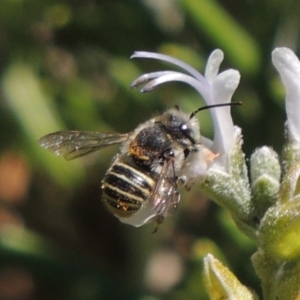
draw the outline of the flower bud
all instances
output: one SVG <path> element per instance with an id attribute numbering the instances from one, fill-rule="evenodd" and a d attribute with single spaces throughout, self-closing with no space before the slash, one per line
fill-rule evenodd
<path id="1" fill-rule="evenodd" d="M 300 194 L 300 164 L 298 161 L 298 163 L 288 170 L 288 171 L 284 176 L 281 186 L 280 191 L 280 203 L 283 203 L 294 200 L 296 198 L 300 199 L 299 198 Z"/>
<path id="2" fill-rule="evenodd" d="M 300 279 L 299 275 L 300 269 L 300 265 L 294 261 L 276 261 L 266 253 L 260 248 L 252 257 L 252 263 L 254 267 L 256 272 L 262 283 L 264 294 L 269 299 L 299 299 L 299 291 Z"/>
<path id="3" fill-rule="evenodd" d="M 282 157 L 283 172 L 286 173 L 288 172 L 295 167 L 295 164 L 298 164 L 300 161 L 300 145 L 298 142 L 292 141 L 290 140 L 288 136 L 287 135 L 283 150 Z"/>
<path id="4" fill-rule="evenodd" d="M 280 184 L 279 180 L 280 180 L 281 171 L 278 157 L 277 153 L 268 147 L 264 146 L 256 150 L 252 155 L 250 161 L 252 189 L 253 199 L 254 204 L 257 211 L 257 216 L 261 219 L 268 208 L 277 201 Z"/>
<path id="5" fill-rule="evenodd" d="M 210 254 L 208 254 L 204 260 L 204 274 L 206 283 L 206 287 L 210 296 L 210 299 L 218 299 L 241 300 L 239 299 L 248 300 L 253 300 L 258 299 L 257 295 L 253 292 L 240 283 L 236 277 L 219 261 Z"/>
<path id="6" fill-rule="evenodd" d="M 259 231 L 258 242 L 261 248 L 264 249 L 265 253 L 277 262 L 283 262 L 287 260 L 300 260 L 300 241 L 299 237 L 300 227 L 300 196 L 291 201 L 284 203 L 278 204 L 268 209 L 263 219 L 262 219 Z"/>

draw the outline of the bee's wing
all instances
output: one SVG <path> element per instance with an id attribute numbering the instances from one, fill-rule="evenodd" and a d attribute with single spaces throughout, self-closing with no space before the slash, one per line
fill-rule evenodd
<path id="1" fill-rule="evenodd" d="M 165 217 L 172 215 L 175 211 L 177 207 L 180 200 L 180 195 L 178 191 L 177 184 L 177 180 L 175 174 L 172 176 L 169 175 L 175 172 L 173 170 L 173 161 L 170 160 L 165 162 L 163 166 L 151 200 L 158 215 L 161 219 L 159 222 L 162 222 Z"/>
<path id="2" fill-rule="evenodd" d="M 110 133 L 106 133 L 86 131 L 60 131 L 46 135 L 39 139 L 40 145 L 46 149 L 48 149 L 54 153 L 59 156 L 64 156 L 65 159 L 69 160 L 83 156 L 111 145 L 118 144 L 124 142 L 128 138 L 129 134 Z"/>

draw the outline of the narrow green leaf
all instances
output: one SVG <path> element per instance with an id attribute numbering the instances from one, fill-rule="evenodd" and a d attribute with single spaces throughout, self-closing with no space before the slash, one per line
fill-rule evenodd
<path id="1" fill-rule="evenodd" d="M 242 72 L 250 74 L 256 73 L 259 68 L 261 56 L 259 46 L 251 35 L 244 29 L 214 0 L 182 0 L 183 7 L 185 8 L 201 31 L 202 36 L 204 33 L 210 40 L 212 39 L 218 48 L 222 48 L 224 51 Z"/>
<path id="2" fill-rule="evenodd" d="M 42 149 L 38 143 L 38 139 L 42 136 L 51 132 L 62 130 L 64 126 L 59 118 L 59 114 L 41 88 L 38 78 L 34 72 L 29 66 L 22 64 L 15 64 L 8 69 L 4 75 L 2 85 L 7 103 L 17 118 L 21 127 L 27 135 L 29 147 L 29 156 L 33 157 L 42 167 L 46 168 L 56 181 L 63 185 L 68 186 L 82 178 L 84 170 L 79 160 L 71 163 L 64 162 L 62 158 L 58 158 L 51 153 Z"/>

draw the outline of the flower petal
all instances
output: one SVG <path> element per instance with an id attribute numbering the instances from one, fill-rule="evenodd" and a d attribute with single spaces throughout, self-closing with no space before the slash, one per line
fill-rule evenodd
<path id="1" fill-rule="evenodd" d="M 198 91 L 198 93 L 202 96 L 206 103 L 209 101 L 206 99 L 211 99 L 210 90 L 206 88 L 203 84 L 196 79 L 190 76 L 183 73 L 177 72 L 173 72 L 171 73 L 170 73 L 154 79 L 147 83 L 141 90 L 141 92 L 150 92 L 160 85 L 168 82 L 177 81 L 183 82 L 188 84 Z M 133 82 L 133 83 L 137 81 L 140 77 Z"/>
<path id="2" fill-rule="evenodd" d="M 299 60 L 295 54 L 291 50 L 287 48 L 276 48 L 272 53 L 272 59 L 273 63 L 280 75 L 286 91 L 286 101 L 287 123 L 289 137 L 300 144 L 300 120 L 299 116 L 300 108 L 300 64 Z"/>
<path id="3" fill-rule="evenodd" d="M 224 53 L 219 49 L 214 50 L 209 57 L 205 71 L 205 77 L 208 81 L 209 83 L 213 83 L 212 82 L 217 76 L 218 75 L 220 66 L 224 58 Z"/>
<path id="4" fill-rule="evenodd" d="M 148 83 L 151 79 L 159 78 L 160 77 L 166 75 L 172 74 L 178 72 L 172 71 L 157 71 L 159 72 L 155 72 L 144 74 L 139 77 L 132 82 L 131 87 L 134 88 L 138 87 L 140 85 Z"/>
<path id="5" fill-rule="evenodd" d="M 189 73 L 204 84 L 207 82 L 203 75 L 189 65 L 182 61 L 173 57 L 166 55 L 157 53 L 141 51 L 137 51 L 129 58 L 147 58 L 160 60 L 168 62 L 178 66 L 179 67 L 183 69 Z"/>
<path id="6" fill-rule="evenodd" d="M 234 140 L 234 134 L 233 123 L 230 111 L 230 106 L 226 106 L 224 107 L 220 107 L 216 109 L 211 109 L 210 111 L 213 120 L 215 133 L 214 138 L 214 143 L 212 149 L 215 153 L 225 154 L 230 152 L 233 146 Z M 233 94 L 239 83 L 240 77 L 239 71 L 233 70 L 227 70 L 227 71 L 220 73 L 215 79 L 212 84 L 213 85 L 212 89 L 214 102 L 219 104 L 224 103 L 230 103 Z"/>

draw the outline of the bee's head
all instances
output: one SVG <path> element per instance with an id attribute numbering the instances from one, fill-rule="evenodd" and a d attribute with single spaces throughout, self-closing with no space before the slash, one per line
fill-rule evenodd
<path id="1" fill-rule="evenodd" d="M 180 143 L 187 146 L 189 145 L 193 145 L 200 142 L 200 129 L 198 120 L 195 118 L 190 118 L 190 115 L 183 112 L 177 107 L 174 109 L 170 109 L 159 118 L 158 122 L 162 124 L 167 132 Z"/>
<path id="2" fill-rule="evenodd" d="M 217 107 L 237 105 L 241 105 L 241 102 L 235 102 L 231 103 L 226 103 L 211 105 L 204 106 L 199 108 L 193 112 L 189 115 L 181 111 L 177 105 L 175 108 L 169 110 L 159 118 L 158 118 L 157 122 L 161 123 L 164 127 L 167 132 L 180 143 L 186 146 L 193 145 L 200 143 L 200 126 L 198 121 L 195 117 L 196 114 L 201 111 L 204 110 Z"/>

